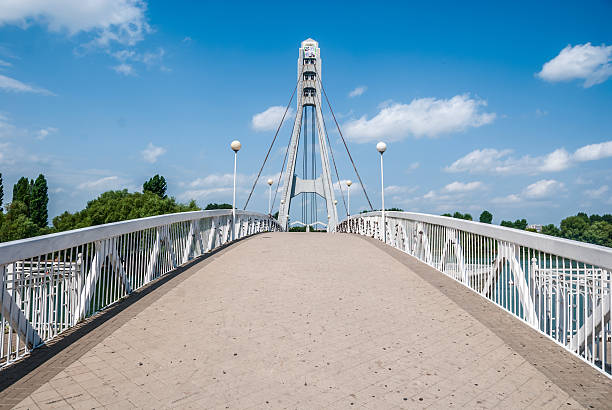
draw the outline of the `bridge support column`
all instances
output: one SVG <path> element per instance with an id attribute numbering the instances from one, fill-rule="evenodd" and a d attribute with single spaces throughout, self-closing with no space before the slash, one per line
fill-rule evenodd
<path id="1" fill-rule="evenodd" d="M 294 123 L 291 140 L 288 149 L 288 160 L 286 169 L 283 176 L 283 188 L 278 220 L 282 227 L 287 231 L 292 198 L 300 194 L 313 193 L 325 199 L 327 231 L 331 232 L 335 230 L 338 220 L 329 162 L 329 150 L 321 107 L 321 89 L 320 85 L 321 65 L 320 50 L 316 41 L 309 39 L 303 41 L 299 50 L 298 69 L 298 89 L 297 111 Z M 298 178 L 296 174 L 296 163 L 302 127 L 302 118 L 310 112 L 313 142 L 314 143 L 315 121 L 320 154 L 321 168 L 321 175 L 314 179 Z M 309 136 L 305 131 L 304 140 Z M 314 223 L 317 215 L 313 215 Z M 313 195 L 311 200 L 316 199 Z M 305 125 L 309 126 L 307 120 Z"/>

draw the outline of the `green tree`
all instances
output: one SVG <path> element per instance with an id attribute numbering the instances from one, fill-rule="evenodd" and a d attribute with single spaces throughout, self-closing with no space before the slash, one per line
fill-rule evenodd
<path id="1" fill-rule="evenodd" d="M 589 223 L 591 224 L 595 222 L 602 221 L 604 220 L 602 216 L 595 214 L 593 214 L 589 216 Z"/>
<path id="2" fill-rule="evenodd" d="M 512 221 L 502 220 L 500 224 L 501 226 L 505 227 L 514 228 L 514 223 Z"/>
<path id="3" fill-rule="evenodd" d="M 448 213 L 445 213 L 440 216 L 451 217 L 452 217 L 452 214 Z"/>
<path id="4" fill-rule="evenodd" d="M 582 219 L 586 222 L 589 223 L 589 217 L 586 213 L 582 212 L 579 212 L 576 216 Z"/>
<path id="5" fill-rule="evenodd" d="M 514 223 L 514 228 L 517 229 L 524 230 L 526 229 L 528 224 L 526 219 L 517 219 Z"/>
<path id="6" fill-rule="evenodd" d="M 588 217 L 585 218 L 586 214 L 580 213 L 575 216 L 571 216 L 566 218 L 562 220 L 560 224 L 561 236 L 565 238 L 579 241 L 582 240 L 583 235 L 585 231 L 589 225 L 588 221 L 589 221 Z"/>
<path id="7" fill-rule="evenodd" d="M 33 223 L 42 229 L 48 225 L 48 189 L 47 182 L 43 174 L 40 174 L 35 181 L 32 187 L 31 196 L 30 213 L 30 217 Z"/>
<path id="8" fill-rule="evenodd" d="M 559 229 L 553 224 L 550 224 L 542 226 L 542 230 L 541 233 L 544 234 L 557 237 L 561 236 L 561 233 Z"/>
<path id="9" fill-rule="evenodd" d="M 602 220 L 593 223 L 585 229 L 582 235 L 582 240 L 591 243 L 604 246 L 612 247 L 612 224 Z"/>
<path id="10" fill-rule="evenodd" d="M 4 197 L 3 184 L 2 173 L 0 173 L 0 213 L 2 213 L 3 209 L 2 207 L 3 203 L 3 195 Z"/>
<path id="11" fill-rule="evenodd" d="M 148 191 L 143 193 L 128 193 L 126 189 L 121 191 L 109 191 L 102 194 L 97 198 L 88 202 L 86 208 L 73 214 L 66 212 L 54 218 L 53 223 L 55 230 L 61 231 L 114 222 L 157 215 L 198 210 L 194 200 L 187 205 L 178 203 L 174 198 L 161 198 L 156 194 Z"/>
<path id="12" fill-rule="evenodd" d="M 20 202 L 26 206 L 26 216 L 29 217 L 30 213 L 31 185 L 26 177 L 21 177 L 18 181 L 13 188 L 13 202 Z"/>
<path id="13" fill-rule="evenodd" d="M 143 184 L 143 192 L 151 192 L 157 195 L 162 198 L 166 198 L 167 183 L 164 177 L 157 174 L 151 178 Z"/>
<path id="14" fill-rule="evenodd" d="M 39 231 L 39 227 L 31 221 L 27 214 L 28 210 L 26 205 L 20 201 L 14 201 L 7 206 L 7 213 L 4 215 L 2 224 L 0 228 L 0 242 L 22 239 L 38 235 Z"/>
<path id="15" fill-rule="evenodd" d="M 462 214 L 462 213 L 457 211 L 451 216 L 454 218 L 458 219 L 471 220 L 469 221 L 473 220 L 472 216 L 468 213 Z"/>
<path id="16" fill-rule="evenodd" d="M 216 203 L 209 203 L 205 208 L 205 210 L 209 210 L 226 209 L 232 209 L 232 205 L 231 204 L 223 203 L 218 204 Z"/>
<path id="17" fill-rule="evenodd" d="M 492 223 L 493 216 L 489 211 L 485 210 L 480 214 L 479 220 L 480 222 L 490 224 Z"/>

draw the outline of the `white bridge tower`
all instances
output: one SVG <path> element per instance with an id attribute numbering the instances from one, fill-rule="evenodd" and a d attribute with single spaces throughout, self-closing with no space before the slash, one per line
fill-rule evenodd
<path id="1" fill-rule="evenodd" d="M 316 41 L 309 38 L 301 43 L 298 60 L 297 111 L 288 152 L 287 166 L 283 176 L 283 187 L 278 220 L 283 228 L 288 229 L 289 212 L 291 207 L 291 200 L 299 194 L 313 193 L 325 199 L 326 207 L 327 231 L 332 232 L 338 223 L 338 219 L 331 176 L 327 140 L 321 107 L 321 62 L 320 49 Z M 315 129 L 318 137 L 321 165 L 321 174 L 313 179 L 299 178 L 296 173 L 296 162 L 302 128 L 304 128 L 304 148 L 307 149 L 307 127 L 309 122 L 314 140 Z M 310 119 L 307 117 L 310 112 Z M 313 150 L 312 155 L 316 154 Z"/>

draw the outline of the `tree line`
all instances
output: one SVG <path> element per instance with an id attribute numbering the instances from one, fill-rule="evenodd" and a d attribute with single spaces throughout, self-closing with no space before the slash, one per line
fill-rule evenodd
<path id="1" fill-rule="evenodd" d="M 126 190 L 107 191 L 87 203 L 86 207 L 80 211 L 72 213 L 67 211 L 53 218 L 51 227 L 48 222 L 48 188 L 45 176 L 41 173 L 34 181 L 25 177 L 20 178 L 13 188 L 13 199 L 6 207 L 6 214 L 3 207 L 4 191 L 2 177 L 0 173 L 0 242 L 16 240 L 46 234 L 114 222 L 163 214 L 199 210 L 194 200 L 187 204 L 178 203 L 175 198 L 166 196 L 167 184 L 163 176 L 156 175 L 143 183 L 143 191 L 130 193 Z"/>
<path id="2" fill-rule="evenodd" d="M 2 176 L 0 173 L 0 242 L 21 239 L 29 237 L 52 232 L 48 224 L 48 188 L 47 181 L 42 173 L 35 180 L 24 177 L 20 178 L 13 188 L 13 199 L 11 203 L 6 205 L 6 214 L 3 207 L 4 191 Z"/>
<path id="3" fill-rule="evenodd" d="M 559 226 L 552 224 L 542 225 L 540 233 L 547 235 L 595 244 L 603 246 L 612 247 L 612 215 L 608 214 L 600 215 L 596 214 L 588 215 L 585 212 L 581 212 L 576 215 L 565 218 L 560 222 Z M 502 226 L 516 229 L 537 232 L 536 228 L 530 228 L 526 219 L 522 218 L 514 221 L 506 220 L 502 220 L 500 224 Z M 455 212 L 454 214 L 446 213 L 441 216 L 444 216 L 467 220 L 473 220 L 471 214 L 467 213 Z M 480 215 L 479 222 L 491 224 L 494 216 L 488 211 L 484 210 Z"/>

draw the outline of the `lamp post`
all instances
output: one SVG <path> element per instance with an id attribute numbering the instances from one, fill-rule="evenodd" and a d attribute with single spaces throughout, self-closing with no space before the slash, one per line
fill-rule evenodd
<path id="1" fill-rule="evenodd" d="M 234 153 L 235 154 L 234 159 L 234 164 L 233 187 L 233 191 L 232 214 L 232 240 L 234 240 L 236 235 L 235 228 L 236 209 L 235 205 L 236 201 L 236 185 L 237 163 L 237 153 L 241 148 L 241 144 L 239 140 L 235 140 L 231 142 L 230 146 Z"/>
<path id="2" fill-rule="evenodd" d="M 346 182 L 347 188 L 348 206 L 347 204 L 347 230 L 350 234 L 351 231 L 350 216 L 350 188 L 352 184 L 352 182 L 351 180 L 347 180 Z"/>
<path id="3" fill-rule="evenodd" d="M 267 180 L 267 184 L 269 185 L 269 214 L 271 217 L 271 187 L 274 181 L 271 178 Z"/>
<path id="4" fill-rule="evenodd" d="M 384 184 L 383 161 L 383 154 L 386 150 L 387 146 L 384 142 L 380 141 L 376 146 L 377 151 L 380 153 L 380 157 L 381 179 L 381 193 L 382 211 L 381 209 L 382 217 L 382 224 L 383 240 L 386 244 L 386 220 L 385 215 L 384 192 Z"/>
<path id="5" fill-rule="evenodd" d="M 351 180 L 347 180 L 346 182 L 348 194 L 347 192 L 348 199 L 347 212 L 348 219 L 349 218 L 350 220 L 350 188 L 352 184 L 352 182 Z"/>

